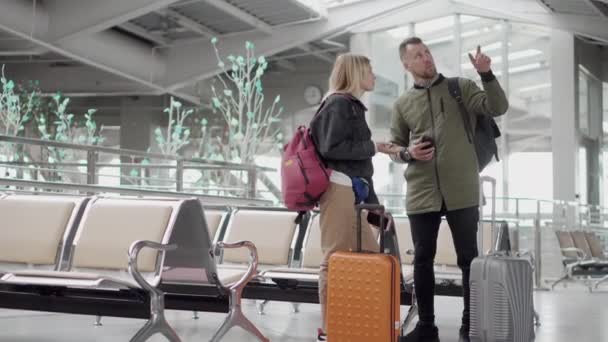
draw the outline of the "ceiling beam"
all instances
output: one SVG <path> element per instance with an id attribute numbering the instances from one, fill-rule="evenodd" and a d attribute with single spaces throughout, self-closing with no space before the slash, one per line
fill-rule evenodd
<path id="1" fill-rule="evenodd" d="M 142 27 L 135 24 L 131 22 L 126 22 L 118 26 L 119 28 L 124 30 L 135 35 L 143 38 L 155 43 L 159 46 L 167 46 L 171 44 L 171 40 L 166 38 L 161 35 L 153 33 L 148 31 Z"/>
<path id="2" fill-rule="evenodd" d="M 242 21 L 268 35 L 272 34 L 273 30 L 272 26 L 264 22 L 258 18 L 231 4 L 223 0 L 203 0 L 207 3 Z"/>
<path id="3" fill-rule="evenodd" d="M 448 0 L 420 0 L 411 4 L 407 9 L 403 9 L 391 12 L 384 16 L 360 24 L 352 29 L 353 33 L 373 32 L 389 30 L 394 28 L 406 26 L 410 23 L 419 22 L 445 16 L 453 13 L 451 9 L 452 7 L 452 2 Z"/>
<path id="4" fill-rule="evenodd" d="M 308 53 L 330 64 L 334 63 L 335 59 L 332 55 L 326 52 L 317 51 L 317 49 L 310 44 L 304 44 L 298 47 L 299 48 Z"/>
<path id="5" fill-rule="evenodd" d="M 60 0 L 62 1 L 45 2 L 46 7 L 45 10 L 50 19 L 47 37 L 49 41 L 53 41 L 64 40 L 88 35 L 88 34 L 100 32 L 124 23 L 153 11 L 166 7 L 179 0 L 131 0 L 127 1 L 121 0 L 88 1 L 76 0 Z"/>
<path id="6" fill-rule="evenodd" d="M 166 10 L 156 12 L 162 15 L 166 15 L 181 26 L 191 31 L 199 34 L 206 37 L 211 38 L 215 37 L 219 35 L 219 33 L 208 27 L 172 9 L 166 9 Z"/>
<path id="7" fill-rule="evenodd" d="M 273 61 L 275 64 L 284 69 L 291 71 L 296 71 L 296 64 L 286 59 L 282 59 L 284 60 L 279 60 Z"/>
<path id="8" fill-rule="evenodd" d="M 604 18 L 608 18 L 606 14 L 593 2 L 595 1 L 589 0 L 583 0 L 588 6 L 592 8 L 593 11 L 601 17 Z"/>
<path id="9" fill-rule="evenodd" d="M 280 52 L 299 47 L 312 41 L 316 41 L 349 29 L 353 26 L 411 5 L 414 1 L 375 0 L 358 2 L 348 6 L 331 8 L 327 20 L 299 24 L 284 27 L 280 30 L 273 31 L 271 35 L 266 35 L 259 32 L 248 32 L 223 38 L 218 43 L 218 48 L 222 56 L 242 54 L 246 40 L 254 43 L 256 55 L 271 56 Z M 169 59 L 165 87 L 173 91 L 183 88 L 198 81 L 214 76 L 220 72 L 213 46 L 210 41 L 200 41 L 187 44 L 174 45 L 168 52 Z"/>
<path id="10" fill-rule="evenodd" d="M 167 90 L 162 84 L 166 70 L 166 57 L 160 52 L 148 45 L 112 30 L 94 33 L 81 37 L 80 36 L 56 42 L 48 39 L 50 16 L 44 7 L 39 7 L 34 11 L 33 4 L 18 0 L 2 0 L 0 4 L 0 29 L 8 32 L 20 38 L 28 41 L 46 50 L 60 54 L 74 61 L 85 64 L 135 82 L 142 86 L 159 94 L 171 93 L 194 103 L 199 103 L 198 97 Z M 36 25 L 32 25 L 35 21 Z"/>

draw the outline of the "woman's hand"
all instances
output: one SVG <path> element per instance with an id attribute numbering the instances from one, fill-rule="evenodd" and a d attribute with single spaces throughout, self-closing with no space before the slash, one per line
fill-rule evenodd
<path id="1" fill-rule="evenodd" d="M 400 146 L 389 143 L 376 143 L 376 147 L 378 152 L 384 153 L 389 155 L 392 154 L 398 153 L 403 149 Z"/>

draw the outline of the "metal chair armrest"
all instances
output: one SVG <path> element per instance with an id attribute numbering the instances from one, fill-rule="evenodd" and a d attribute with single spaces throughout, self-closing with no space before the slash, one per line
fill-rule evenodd
<path id="1" fill-rule="evenodd" d="M 566 248 L 561 248 L 561 251 L 564 252 L 575 252 L 580 261 L 581 260 L 587 259 L 587 256 L 585 252 L 579 248 L 573 247 L 568 247 Z"/>
<path id="2" fill-rule="evenodd" d="M 248 248 L 250 253 L 250 263 L 248 267 L 247 271 L 243 277 L 229 287 L 222 283 L 218 276 L 217 281 L 221 287 L 230 289 L 232 291 L 243 287 L 257 275 L 258 260 L 258 256 L 257 249 L 253 243 L 249 241 L 239 241 L 234 243 L 219 242 L 214 245 L 213 250 L 213 255 L 218 255 L 218 252 L 222 249 Z"/>
<path id="3" fill-rule="evenodd" d="M 137 262 L 138 257 L 140 252 L 143 248 L 149 248 L 164 252 L 176 249 L 177 245 L 173 244 L 169 245 L 161 244 L 155 242 L 142 240 L 138 240 L 131 244 L 128 253 L 128 270 L 130 274 L 141 287 L 149 292 L 157 293 L 160 291 L 154 287 L 149 283 L 147 282 L 138 269 Z"/>

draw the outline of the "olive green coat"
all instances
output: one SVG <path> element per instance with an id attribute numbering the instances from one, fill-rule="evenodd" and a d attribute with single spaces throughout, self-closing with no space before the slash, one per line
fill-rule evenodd
<path id="1" fill-rule="evenodd" d="M 392 142 L 401 146 L 406 146 L 424 135 L 428 135 L 434 139 L 436 147 L 434 158 L 429 161 L 410 161 L 404 174 L 407 184 L 406 207 L 408 214 L 415 214 L 440 211 L 444 201 L 447 210 L 455 210 L 479 205 L 479 173 L 477 159 L 473 144 L 468 141 L 461 115 L 456 101 L 448 92 L 447 79 L 440 75 L 439 79 L 429 88 L 414 87 L 406 91 L 395 103 L 391 129 Z M 461 78 L 459 81 L 463 100 L 471 118 L 471 124 L 475 127 L 477 115 L 500 116 L 508 110 L 508 101 L 498 81 L 492 76 L 490 81 L 483 83 L 483 91 L 471 80 Z"/>

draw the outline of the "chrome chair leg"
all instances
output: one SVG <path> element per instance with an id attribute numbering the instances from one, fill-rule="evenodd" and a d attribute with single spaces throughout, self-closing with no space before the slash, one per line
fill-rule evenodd
<path id="1" fill-rule="evenodd" d="M 242 289 L 231 289 L 230 296 L 230 312 L 212 338 L 209 342 L 219 342 L 230 329 L 237 326 L 240 327 L 254 336 L 263 342 L 269 342 L 270 340 L 264 336 L 254 324 L 243 314 L 241 304 L 241 297 L 240 292 L 243 290 Z"/>
<path id="2" fill-rule="evenodd" d="M 606 276 L 605 276 L 599 280 L 594 284 L 594 288 L 597 289 L 598 289 L 599 285 L 605 282 L 608 282 L 608 275 Z"/>
<path id="3" fill-rule="evenodd" d="M 181 340 L 173 328 L 169 324 L 166 319 L 164 313 L 164 294 L 154 293 L 151 297 L 151 317 L 141 329 L 131 338 L 130 342 L 144 342 L 152 336 L 156 334 L 161 334 L 166 337 L 169 342 L 181 342 Z"/>
<path id="4" fill-rule="evenodd" d="M 570 278 L 569 274 L 566 274 L 551 284 L 551 288 L 553 291 L 556 285 L 569 279 Z"/>

